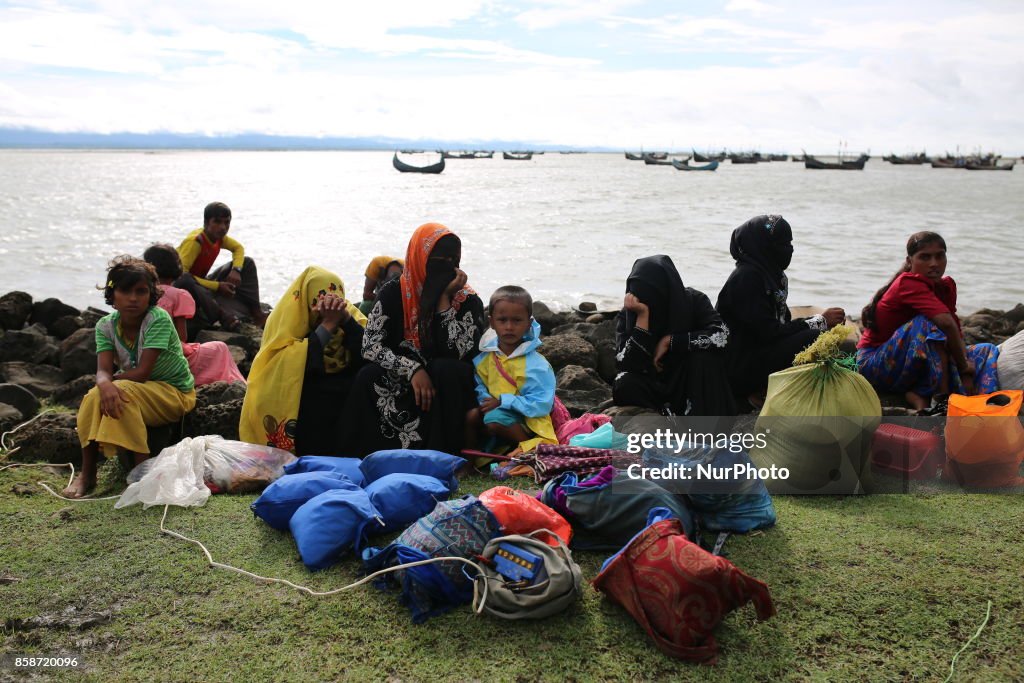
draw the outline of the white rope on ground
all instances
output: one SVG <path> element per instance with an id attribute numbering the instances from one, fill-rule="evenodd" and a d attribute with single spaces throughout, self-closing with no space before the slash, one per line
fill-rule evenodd
<path id="1" fill-rule="evenodd" d="M 67 467 L 71 469 L 71 474 L 67 486 L 70 486 L 74 482 L 75 470 L 73 464 L 69 463 L 58 464 L 52 463 L 15 463 L 0 468 L 0 471 L 20 467 Z M 118 499 L 119 495 L 97 498 L 86 497 L 76 498 L 68 498 L 57 493 L 45 483 L 41 481 L 35 482 L 55 497 L 68 502 L 92 502 Z"/>
<path id="2" fill-rule="evenodd" d="M 30 424 L 44 415 L 50 413 L 57 412 L 52 407 L 39 412 L 32 418 L 18 425 L 12 429 L 0 435 L 0 448 L 8 454 L 12 454 L 20 450 L 20 447 L 12 450 L 6 445 L 6 438 L 10 435 L 12 435 L 24 427 Z M 1 470 L 7 468 L 0 468 Z"/>
<path id="3" fill-rule="evenodd" d="M 167 516 L 169 506 L 165 505 L 160 525 L 160 532 L 196 545 L 203 551 L 210 566 L 238 573 L 264 583 L 279 583 L 315 597 L 330 596 L 362 585 L 386 574 L 428 564 L 447 561 L 461 562 L 474 568 L 478 573 L 477 580 L 473 581 L 474 587 L 473 605 L 480 604 L 474 609 L 477 614 L 482 613 L 488 594 L 487 581 L 479 581 L 484 575 L 483 569 L 476 563 L 463 557 L 437 557 L 399 565 L 380 570 L 346 586 L 328 591 L 317 591 L 294 583 L 285 579 L 261 576 L 245 570 L 215 561 L 209 551 L 200 541 L 192 539 L 170 529 L 166 529 L 164 524 Z"/>
<path id="4" fill-rule="evenodd" d="M 264 583 L 279 583 L 315 597 L 329 596 L 358 587 L 386 574 L 423 565 L 449 561 L 461 562 L 474 568 L 477 572 L 477 578 L 473 581 L 474 591 L 472 604 L 477 615 L 483 612 L 488 594 L 488 588 L 482 568 L 476 563 L 465 558 L 453 556 L 447 557 L 438 557 L 399 565 L 377 571 L 352 584 L 328 591 L 317 591 L 294 583 L 285 579 L 261 576 L 245 570 L 215 561 L 207 548 L 200 541 L 189 538 L 164 526 L 170 505 L 165 505 L 160 524 L 160 532 L 198 546 L 204 554 L 210 566 L 238 573 Z M 36 482 L 52 495 L 60 499 L 72 502 L 92 502 L 117 499 L 119 495 L 101 498 L 67 498 L 55 492 L 43 482 Z M 32 464 L 16 463 L 0 467 L 0 471 L 16 467 L 69 467 L 71 471 L 70 485 L 74 478 L 74 467 L 71 463 L 61 464 Z"/>
<path id="5" fill-rule="evenodd" d="M 991 613 L 992 603 L 990 599 L 987 603 L 986 615 L 983 621 L 975 633 L 954 656 L 951 662 L 949 674 L 943 683 L 948 683 L 953 677 L 955 664 L 959 656 L 969 647 L 971 643 L 979 637 L 982 631 L 988 623 Z"/>

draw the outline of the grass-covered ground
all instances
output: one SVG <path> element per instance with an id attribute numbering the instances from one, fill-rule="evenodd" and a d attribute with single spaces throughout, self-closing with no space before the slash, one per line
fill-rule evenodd
<path id="1" fill-rule="evenodd" d="M 953 656 L 976 631 L 991 600 L 991 618 L 979 637 L 958 659 L 954 681 L 1024 681 L 1024 500 L 1020 495 L 938 494 L 776 498 L 779 525 L 768 532 L 729 539 L 725 553 L 737 566 L 768 583 L 779 614 L 759 624 L 749 606 L 731 614 L 717 631 L 722 653 L 717 667 L 686 664 L 661 654 L 628 615 L 587 586 L 583 598 L 566 613 L 538 623 L 514 623 L 474 616 L 467 606 L 415 626 L 395 596 L 367 587 L 325 598 L 309 597 L 285 587 L 263 585 L 236 574 L 209 568 L 197 547 L 158 533 L 162 508 L 113 510 L 113 502 L 69 503 L 53 498 L 34 483 L 41 478 L 59 490 L 67 474 L 26 468 L 0 473 L 0 654 L 83 655 L 84 670 L 44 675 L 65 680 L 408 680 L 798 680 L 943 681 Z M 291 538 L 254 519 L 247 506 L 256 496 L 212 496 L 205 508 L 171 509 L 167 526 L 204 542 L 219 561 L 323 590 L 347 584 L 360 576 L 353 559 L 314 575 L 302 566 Z M 606 553 L 576 553 L 587 579 L 593 578 Z M 100 495 L 120 492 L 116 468 L 105 472 Z M 462 492 L 477 493 L 493 484 L 480 475 L 463 481 Z M 0 680 L 29 678 L 27 674 L 0 668 Z"/>

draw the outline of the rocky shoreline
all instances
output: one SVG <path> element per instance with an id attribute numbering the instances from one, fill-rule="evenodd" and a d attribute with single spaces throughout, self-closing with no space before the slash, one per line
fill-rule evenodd
<path id="1" fill-rule="evenodd" d="M 96 355 L 94 325 L 107 311 L 89 307 L 82 311 L 53 298 L 36 301 L 26 292 L 12 291 L 0 298 L 0 432 L 7 432 L 38 414 L 42 403 L 74 410 L 95 382 Z M 557 393 L 573 416 L 589 412 L 622 413 L 611 405 L 611 385 L 615 376 L 615 311 L 598 311 L 593 304 L 584 303 L 571 311 L 554 311 L 542 302 L 535 302 L 534 314 L 544 334 L 541 350 L 556 371 Z M 238 420 L 246 388 L 240 384 L 217 383 L 197 388 L 197 407 L 180 423 L 150 430 L 150 447 L 154 453 L 184 437 L 217 434 L 229 439 L 238 439 Z M 73 412 L 49 412 L 7 438 L 5 446 L 18 449 L 13 459 L 58 463 L 75 462 L 81 459 Z M 1006 312 L 984 308 L 961 319 L 966 343 L 1000 342 L 1024 329 L 1024 303 Z M 261 343 L 262 329 L 245 324 L 238 333 L 214 329 L 200 332 L 196 341 L 222 341 L 228 345 L 242 373 L 246 376 Z M 898 397 L 883 397 L 883 405 L 899 404 Z M 807 307 L 793 312 L 806 316 L 817 311 Z M 851 351 L 857 335 L 848 340 Z"/>

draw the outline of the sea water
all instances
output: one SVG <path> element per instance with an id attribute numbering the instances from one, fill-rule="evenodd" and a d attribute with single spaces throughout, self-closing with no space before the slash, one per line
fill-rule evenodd
<path id="1" fill-rule="evenodd" d="M 1008 308 L 1024 300 L 1024 167 L 1006 173 L 891 165 L 875 158 L 861 171 L 806 170 L 802 163 L 722 164 L 716 172 L 680 172 L 669 166 L 647 166 L 618 154 L 536 154 L 530 162 L 493 159 L 448 160 L 443 175 L 402 174 L 392 168 L 390 152 L 295 151 L 122 151 L 0 150 L 0 294 L 18 288 L 40 299 L 53 296 L 76 306 L 104 306 L 98 290 L 109 259 L 123 253 L 139 255 L 152 242 L 178 244 L 188 231 L 201 227 L 203 206 L 217 199 L 233 208 L 231 233 L 257 262 L 263 299 L 274 304 L 301 270 L 312 263 L 335 271 L 345 281 L 349 298 L 359 300 L 366 263 L 377 254 L 403 256 L 410 233 L 423 222 L 442 222 L 463 239 L 463 268 L 483 298 L 501 284 L 523 284 L 536 298 L 563 308 L 589 299 L 603 308 L 619 308 L 626 278 L 635 258 L 662 253 L 672 256 L 686 284 L 706 292 L 713 302 L 733 266 L 728 249 L 732 229 L 760 213 L 781 213 L 793 226 L 795 254 L 789 272 L 791 305 L 841 306 L 855 314 L 902 264 L 907 236 L 922 229 L 940 232 L 948 242 L 948 274 L 957 279 L 961 314 L 983 307 Z M 406 158 L 417 166 L 436 161 L 438 155 Z"/>

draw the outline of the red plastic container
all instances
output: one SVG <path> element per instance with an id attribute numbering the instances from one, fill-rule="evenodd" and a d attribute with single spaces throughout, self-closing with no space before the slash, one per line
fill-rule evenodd
<path id="1" fill-rule="evenodd" d="M 876 472 L 906 477 L 912 479 L 930 479 L 935 477 L 939 470 L 945 463 L 945 450 L 937 434 L 890 423 L 883 423 L 877 429 L 872 440 L 871 455 L 872 469 Z"/>

